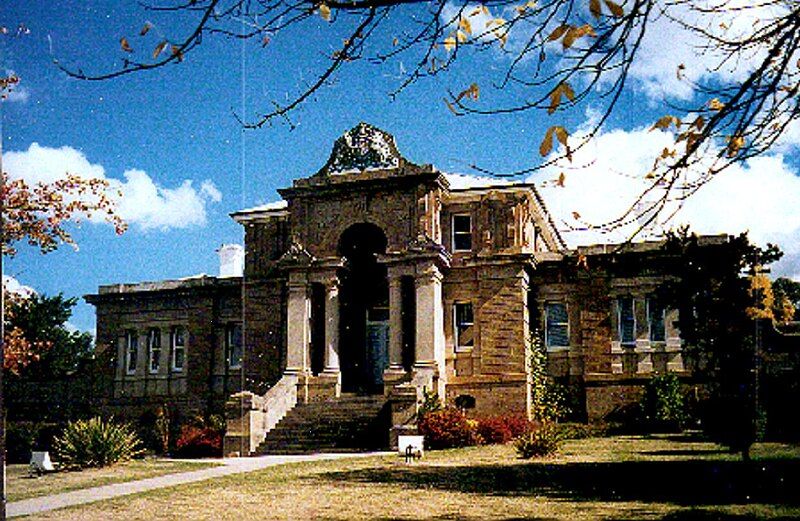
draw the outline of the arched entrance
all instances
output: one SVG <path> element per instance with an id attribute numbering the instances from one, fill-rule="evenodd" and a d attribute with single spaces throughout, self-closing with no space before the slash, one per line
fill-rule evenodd
<path id="1" fill-rule="evenodd" d="M 389 294 L 386 267 L 377 262 L 377 255 L 386 252 L 387 238 L 378 226 L 370 223 L 361 223 L 350 226 L 342 234 L 339 241 L 339 254 L 346 260 L 340 274 L 340 337 L 339 341 L 342 390 L 346 392 L 373 393 L 383 393 L 383 372 L 388 367 L 389 327 Z"/>

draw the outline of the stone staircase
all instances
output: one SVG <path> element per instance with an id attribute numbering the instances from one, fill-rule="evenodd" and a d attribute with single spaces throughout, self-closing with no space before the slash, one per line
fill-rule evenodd
<path id="1" fill-rule="evenodd" d="M 386 449 L 389 444 L 389 415 L 385 396 L 367 396 L 343 394 L 336 400 L 298 404 L 272 429 L 266 434 L 266 438 L 257 447 L 255 454 L 296 454 L 320 452 L 351 452 Z"/>

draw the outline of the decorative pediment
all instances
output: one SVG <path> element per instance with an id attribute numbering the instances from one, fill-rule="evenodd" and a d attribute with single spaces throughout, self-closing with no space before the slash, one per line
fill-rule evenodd
<path id="1" fill-rule="evenodd" d="M 397 148 L 394 137 L 390 134 L 369 124 L 361 122 L 335 141 L 330 157 L 320 173 L 330 175 L 374 169 L 389 169 L 398 168 L 404 161 Z"/>
<path id="2" fill-rule="evenodd" d="M 298 240 L 293 239 L 288 249 L 281 257 L 278 261 L 282 264 L 309 265 L 316 259 Z"/>

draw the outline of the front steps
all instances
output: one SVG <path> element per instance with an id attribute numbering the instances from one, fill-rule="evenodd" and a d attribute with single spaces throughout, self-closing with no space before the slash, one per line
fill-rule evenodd
<path id="1" fill-rule="evenodd" d="M 389 445 L 389 417 L 386 399 L 383 395 L 367 396 L 342 394 L 341 399 L 297 405 L 271 430 L 266 434 L 266 438 L 257 447 L 255 454 L 297 454 L 323 452 L 351 452 L 386 449 Z"/>

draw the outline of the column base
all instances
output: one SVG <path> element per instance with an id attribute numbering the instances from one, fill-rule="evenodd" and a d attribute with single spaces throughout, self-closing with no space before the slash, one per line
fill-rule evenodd
<path id="1" fill-rule="evenodd" d="M 388 396 L 397 385 L 407 382 L 411 380 L 411 374 L 407 372 L 401 367 L 390 367 L 384 371 L 383 379 L 384 385 L 384 395 Z"/>
<path id="2" fill-rule="evenodd" d="M 341 381 L 340 372 L 326 371 L 315 376 L 309 375 L 307 379 L 307 402 L 316 402 L 333 400 L 341 396 Z"/>

